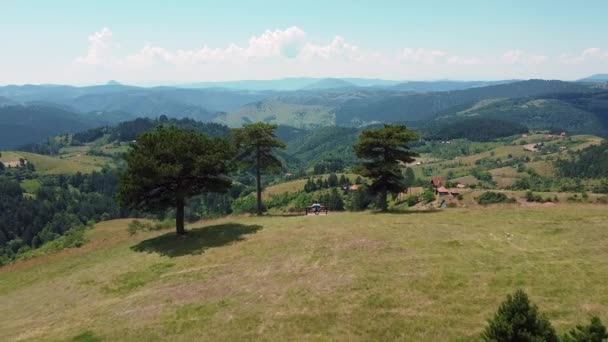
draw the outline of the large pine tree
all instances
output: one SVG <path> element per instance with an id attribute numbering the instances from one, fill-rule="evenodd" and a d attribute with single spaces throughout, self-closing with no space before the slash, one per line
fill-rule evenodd
<path id="1" fill-rule="evenodd" d="M 276 148 L 285 148 L 286 144 L 277 138 L 275 134 L 278 125 L 259 122 L 247 125 L 242 128 L 233 130 L 238 151 L 237 158 L 245 168 L 254 169 L 256 174 L 257 204 L 257 214 L 261 215 L 263 210 L 261 194 L 262 190 L 261 179 L 262 172 L 267 171 L 276 171 L 280 170 L 282 166 L 281 162 L 273 153 Z"/>
<path id="2" fill-rule="evenodd" d="M 401 164 L 413 162 L 417 154 L 409 150 L 408 143 L 418 140 L 418 135 L 414 132 L 407 129 L 405 125 L 385 125 L 381 128 L 368 130 L 362 132 L 357 143 L 353 146 L 357 157 L 363 160 L 359 168 L 362 175 L 372 180 L 372 183 L 369 188 L 370 193 L 377 195 L 379 208 L 383 211 L 387 211 L 387 193 L 399 193 L 406 189 L 405 179 L 401 169 Z"/>
<path id="3" fill-rule="evenodd" d="M 176 208 L 176 231 L 179 236 L 185 234 L 184 223 L 184 211 L 185 201 L 190 197 L 207 192 L 225 192 L 231 187 L 232 181 L 226 175 L 229 170 L 229 163 L 233 158 L 234 154 L 230 144 L 226 140 L 218 138 L 209 138 L 193 131 L 183 131 L 176 128 L 160 127 L 154 131 L 145 133 L 138 136 L 137 141 L 126 155 L 127 169 L 121 174 L 118 196 L 121 203 L 128 208 L 136 208 L 146 210 L 160 210 L 170 208 Z"/>

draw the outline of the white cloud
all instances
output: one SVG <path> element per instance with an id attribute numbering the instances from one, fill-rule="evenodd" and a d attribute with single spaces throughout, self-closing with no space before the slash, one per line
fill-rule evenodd
<path id="1" fill-rule="evenodd" d="M 483 62 L 480 58 L 474 57 L 466 58 L 454 55 L 455 56 L 451 56 L 447 59 L 447 63 L 453 65 L 476 65 L 483 64 Z"/>
<path id="2" fill-rule="evenodd" d="M 447 54 L 441 50 L 430 50 L 422 48 L 413 49 L 411 48 L 405 48 L 402 53 L 401 57 L 401 61 L 405 63 L 420 64 L 433 64 L 443 62 Z"/>
<path id="3" fill-rule="evenodd" d="M 250 58 L 279 57 L 295 58 L 299 54 L 300 50 L 306 41 L 306 33 L 302 30 L 294 26 L 285 30 L 265 31 L 261 36 L 257 37 L 254 36 L 249 39 L 249 44 L 245 51 L 245 55 Z"/>
<path id="4" fill-rule="evenodd" d="M 588 48 L 577 54 L 550 57 L 517 49 L 509 50 L 502 54 L 477 56 L 465 51 L 457 53 L 437 48 L 406 48 L 397 53 L 367 50 L 342 36 L 335 36 L 327 42 L 313 42 L 304 30 L 294 26 L 284 29 L 267 30 L 239 44 L 233 43 L 218 47 L 204 46 L 190 49 L 171 49 L 155 44 L 148 44 L 128 54 L 120 54 L 119 45 L 114 42 L 112 31 L 105 27 L 89 36 L 87 50 L 73 65 L 80 78 L 99 81 L 112 79 L 144 81 L 151 80 L 199 81 L 208 80 L 263 79 L 294 76 L 331 77 L 381 77 L 395 79 L 420 79 L 443 78 L 466 79 L 552 77 L 563 73 L 562 63 L 579 64 L 575 69 L 569 69 L 569 76 L 598 71 L 608 68 L 608 51 L 597 48 Z"/>
<path id="5" fill-rule="evenodd" d="M 608 51 L 606 51 L 596 47 L 588 48 L 584 50 L 577 55 L 572 56 L 567 54 L 563 54 L 558 57 L 558 61 L 563 64 L 574 64 L 595 63 L 599 63 L 608 62 Z"/>
<path id="6" fill-rule="evenodd" d="M 520 50 L 510 50 L 503 54 L 503 60 L 508 63 L 513 64 L 515 64 L 521 61 L 523 56 L 524 52 Z"/>
<path id="7" fill-rule="evenodd" d="M 356 58 L 360 57 L 360 48 L 357 46 L 346 42 L 344 38 L 340 36 L 336 36 L 329 45 L 324 45 L 306 44 L 302 50 L 301 56 L 306 58 L 317 57 L 328 59 L 336 57 L 343 58 Z"/>
<path id="8" fill-rule="evenodd" d="M 502 62 L 513 65 L 517 64 L 536 65 L 544 63 L 548 60 L 548 56 L 531 54 L 521 50 L 511 50 L 504 53 L 502 57 Z"/>
<path id="9" fill-rule="evenodd" d="M 94 33 L 88 37 L 89 44 L 86 55 L 77 58 L 77 63 L 92 65 L 102 65 L 108 63 L 110 58 L 112 57 L 113 50 L 117 45 L 113 43 L 111 30 L 105 27 L 99 31 Z"/>

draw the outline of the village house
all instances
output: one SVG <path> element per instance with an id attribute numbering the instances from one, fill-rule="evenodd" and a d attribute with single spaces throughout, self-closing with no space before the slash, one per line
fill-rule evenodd
<path id="1" fill-rule="evenodd" d="M 528 144 L 523 146 L 524 151 L 533 152 L 538 152 L 538 144 Z"/>
<path id="2" fill-rule="evenodd" d="M 431 178 L 431 183 L 433 187 L 433 188 L 437 189 L 439 187 L 443 184 L 445 183 L 443 178 L 433 178 L 432 180 Z"/>
<path id="3" fill-rule="evenodd" d="M 442 186 L 436 189 L 436 194 L 439 196 L 445 196 L 450 195 L 450 191 L 446 188 Z"/>

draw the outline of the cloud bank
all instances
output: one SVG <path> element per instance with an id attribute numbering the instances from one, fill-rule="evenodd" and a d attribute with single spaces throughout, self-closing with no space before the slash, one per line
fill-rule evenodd
<path id="1" fill-rule="evenodd" d="M 498 56 L 479 56 L 437 48 L 419 47 L 404 47 L 394 53 L 371 51 L 339 35 L 325 42 L 313 42 L 306 32 L 298 27 L 294 26 L 283 29 L 267 30 L 258 35 L 251 36 L 244 44 L 229 43 L 222 47 L 203 46 L 191 49 L 170 49 L 154 44 L 147 44 L 138 50 L 122 54 L 119 43 L 110 29 L 105 27 L 88 36 L 88 45 L 85 52 L 74 60 L 77 71 L 100 80 L 112 78 L 135 80 L 174 80 L 181 81 L 255 79 L 265 79 L 296 76 L 329 77 L 378 77 L 396 79 L 417 79 L 450 78 L 466 79 L 481 78 L 556 78 L 555 73 L 566 65 L 576 65 L 578 72 L 593 73 L 608 69 L 608 51 L 595 47 L 588 48 L 577 54 L 552 56 L 533 51 L 524 51 L 520 49 L 508 49 Z"/>

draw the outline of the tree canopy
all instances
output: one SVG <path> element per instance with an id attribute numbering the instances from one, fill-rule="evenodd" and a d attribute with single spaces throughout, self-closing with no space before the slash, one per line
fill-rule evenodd
<path id="1" fill-rule="evenodd" d="M 386 197 L 388 193 L 398 193 L 406 189 L 407 185 L 401 169 L 402 164 L 413 162 L 417 154 L 409 150 L 408 143 L 418 140 L 418 135 L 414 132 L 407 129 L 405 125 L 385 125 L 381 128 L 368 130 L 362 132 L 357 143 L 353 147 L 358 158 L 362 159 L 362 163 L 359 168 L 362 175 L 371 179 L 372 183 L 369 188 L 370 192 L 379 195 L 379 206 L 382 211 L 387 209 Z"/>
<path id="2" fill-rule="evenodd" d="M 276 137 L 276 130 L 278 126 L 273 124 L 259 122 L 246 125 L 242 128 L 233 130 L 238 153 L 237 158 L 244 169 L 254 169 L 256 174 L 257 204 L 257 214 L 261 215 L 263 211 L 261 195 L 262 188 L 261 183 L 261 173 L 264 171 L 277 171 L 281 169 L 282 165 L 281 161 L 273 154 L 274 149 L 281 148 L 285 148 L 287 145 Z"/>
<path id="3" fill-rule="evenodd" d="M 176 209 L 176 230 L 179 235 L 184 234 L 184 203 L 187 198 L 206 192 L 225 192 L 231 187 L 232 181 L 226 175 L 230 168 L 230 162 L 234 157 L 233 148 L 226 140 L 218 138 L 209 138 L 193 131 L 183 131 L 173 127 L 159 127 L 154 131 L 141 134 L 125 157 L 128 165 L 126 170 L 121 174 L 118 196 L 121 203 L 127 207 L 148 210 L 158 210 L 172 207 Z"/>

